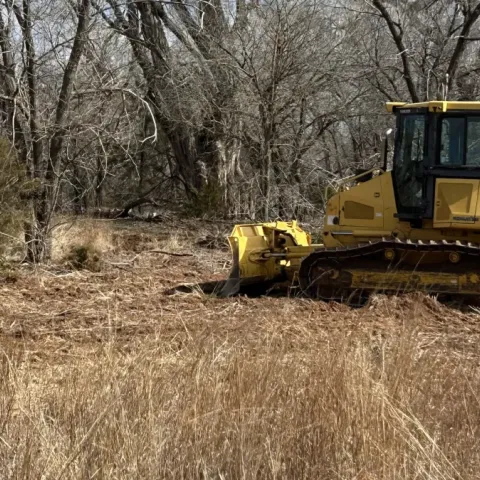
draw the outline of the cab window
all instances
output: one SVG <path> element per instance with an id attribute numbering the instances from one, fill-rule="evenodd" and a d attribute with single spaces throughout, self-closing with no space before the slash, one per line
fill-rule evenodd
<path id="1" fill-rule="evenodd" d="M 471 165 L 480 166 L 480 117 L 472 117 L 468 119 L 467 144 L 467 148 L 466 165 Z"/>
<path id="2" fill-rule="evenodd" d="M 461 167 L 464 166 L 480 166 L 480 117 L 443 117 L 441 126 L 439 164 L 443 166 Z"/>

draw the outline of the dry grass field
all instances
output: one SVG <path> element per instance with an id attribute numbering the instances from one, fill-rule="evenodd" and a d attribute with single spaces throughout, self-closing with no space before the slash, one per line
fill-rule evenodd
<path id="1" fill-rule="evenodd" d="M 374 296 L 363 309 L 296 298 L 215 298 L 198 292 L 167 295 L 165 290 L 179 284 L 224 278 L 229 272 L 229 253 L 209 239 L 219 238 L 219 229 L 204 232 L 189 224 L 121 224 L 97 221 L 58 229 L 54 247 L 55 261 L 52 265 L 0 275 L 0 479 L 265 479 L 354 479 L 358 480 L 403 479 L 478 479 L 480 475 L 480 316 L 472 307 L 456 308 L 419 294 L 396 297 Z M 74 244 L 88 244 L 97 255 L 90 270 L 72 268 L 65 260 Z M 171 256 L 159 251 L 183 254 L 190 256 Z"/>

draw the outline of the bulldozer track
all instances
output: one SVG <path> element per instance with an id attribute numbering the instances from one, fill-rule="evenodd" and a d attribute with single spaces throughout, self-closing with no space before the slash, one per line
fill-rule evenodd
<path id="1" fill-rule="evenodd" d="M 319 298 L 343 299 L 355 290 L 365 292 L 373 291 L 404 290 L 402 291 L 421 290 L 431 293 L 453 293 L 480 294 L 480 244 L 458 241 L 405 241 L 395 238 L 383 238 L 378 241 L 372 241 L 354 246 L 319 249 L 304 258 L 299 271 L 299 282 L 301 289 L 307 296 Z M 458 255 L 458 263 L 453 263 L 448 261 L 448 254 Z M 388 250 L 392 257 L 389 261 L 384 256 Z M 430 262 L 436 256 L 436 261 Z"/>

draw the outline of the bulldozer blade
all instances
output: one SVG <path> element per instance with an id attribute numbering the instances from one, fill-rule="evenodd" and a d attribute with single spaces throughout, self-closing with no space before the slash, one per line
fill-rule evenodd
<path id="1" fill-rule="evenodd" d="M 217 297 L 223 298 L 227 298 L 239 295 L 244 295 L 256 297 L 264 295 L 278 282 L 283 279 L 267 279 L 263 277 L 253 277 L 245 279 L 232 277 L 226 280 Z"/>
<path id="2" fill-rule="evenodd" d="M 235 244 L 231 245 L 233 266 L 229 277 L 225 282 L 218 295 L 221 298 L 227 298 L 238 294 L 240 290 L 240 285 L 241 281 L 240 274 L 240 264 L 238 243 L 233 243 Z"/>
<path id="3" fill-rule="evenodd" d="M 258 296 L 266 294 L 271 288 L 287 279 L 287 269 L 292 270 L 292 264 L 285 259 L 287 248 L 305 249 L 304 254 L 310 253 L 311 237 L 297 225 L 296 221 L 282 222 L 251 224 L 236 225 L 229 239 L 232 256 L 232 268 L 229 276 L 218 295 L 225 298 L 241 294 L 252 296 Z"/>
<path id="4" fill-rule="evenodd" d="M 234 278 L 232 277 L 228 279 L 227 280 L 221 289 L 218 295 L 221 298 L 226 298 L 234 296 L 240 293 L 241 285 L 241 279 L 239 278 Z"/>
<path id="5" fill-rule="evenodd" d="M 206 294 L 212 294 L 223 299 L 238 295 L 257 297 L 291 286 L 294 271 L 298 268 L 299 259 L 312 251 L 310 236 L 298 227 L 296 221 L 260 224 L 254 224 L 236 225 L 229 239 L 232 256 L 232 266 L 230 274 L 226 280 L 187 285 L 181 285 L 167 291 L 168 293 L 201 291 Z M 294 249 L 293 259 L 286 259 L 285 248 Z"/>
<path id="6" fill-rule="evenodd" d="M 263 295 L 276 283 L 277 279 L 269 279 L 263 276 L 258 276 L 242 278 L 241 275 L 240 260 L 238 244 L 234 242 L 232 244 L 232 255 L 233 265 L 229 277 L 220 289 L 217 295 L 221 298 L 227 298 L 242 294 L 252 296 L 258 296 Z"/>

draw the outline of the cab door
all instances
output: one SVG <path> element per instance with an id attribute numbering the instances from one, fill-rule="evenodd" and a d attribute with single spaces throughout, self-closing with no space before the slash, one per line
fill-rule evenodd
<path id="1" fill-rule="evenodd" d="M 393 172 L 393 178 L 397 209 L 400 218 L 407 216 L 421 216 L 425 208 L 425 179 L 424 175 L 425 163 L 427 156 L 427 120 L 426 113 L 408 113 L 399 115 L 398 124 L 398 130 Z"/>

